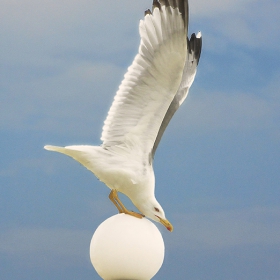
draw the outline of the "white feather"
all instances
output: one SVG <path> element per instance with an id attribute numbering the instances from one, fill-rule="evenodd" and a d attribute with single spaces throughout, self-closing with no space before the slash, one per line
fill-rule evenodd
<path id="1" fill-rule="evenodd" d="M 195 58 L 194 53 L 188 50 L 187 35 L 188 14 L 184 18 L 177 7 L 172 9 L 171 5 L 166 6 L 160 0 L 161 8 L 155 7 L 152 14 L 147 14 L 144 19 L 140 21 L 139 30 L 141 39 L 138 53 L 128 70 L 117 92 L 104 124 L 101 138 L 103 142 L 101 146 L 91 146 L 79 145 L 62 147 L 52 146 L 45 146 L 45 149 L 65 154 L 75 159 L 92 172 L 111 189 L 115 189 L 127 195 L 141 212 L 148 217 L 156 221 L 160 221 L 158 217 L 165 219 L 164 211 L 154 196 L 155 181 L 153 168 L 151 159 L 163 133 L 169 121 L 186 96 L 194 78 L 199 57 Z M 179 3 L 187 11 L 188 0 L 176 0 L 169 3 Z"/>
<path id="2" fill-rule="evenodd" d="M 182 78 L 182 74 L 185 63 L 187 51 L 186 38 L 186 31 L 182 17 L 177 9 L 171 9 L 172 13 L 168 12 L 164 7 L 160 12 L 158 8 L 154 8 L 153 15 L 146 15 L 139 28 L 141 40 L 139 51 L 123 80 L 115 97 L 104 124 L 101 140 L 103 141 L 103 147 L 112 148 L 116 145 L 121 145 L 128 148 L 126 152 L 131 153 L 137 152 L 136 156 L 139 156 L 139 149 L 141 146 L 141 156 L 147 158 L 147 154 L 151 151 L 159 129 L 165 114 L 178 89 Z M 165 26 L 169 26 L 168 30 L 162 30 Z"/>

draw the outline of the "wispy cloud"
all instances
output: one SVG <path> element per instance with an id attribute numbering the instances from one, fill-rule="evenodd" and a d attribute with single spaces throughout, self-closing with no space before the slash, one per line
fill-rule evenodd
<path id="1" fill-rule="evenodd" d="M 2 128 L 18 129 L 45 130 L 50 130 L 65 133 L 74 133 L 74 131 L 88 135 L 93 135 L 95 126 L 98 134 L 100 134 L 103 120 L 112 101 L 114 93 L 117 89 L 118 80 L 122 77 L 122 69 L 112 64 L 101 64 L 82 63 L 71 65 L 70 68 L 52 77 L 44 77 L 35 79 L 31 81 L 16 82 L 16 84 L 9 84 L 9 95 L 5 96 L 3 102 L 1 102 L 1 119 L 0 124 Z M 105 109 L 100 117 L 100 106 Z"/>
<path id="2" fill-rule="evenodd" d="M 76 266 L 83 269 L 85 263 L 89 261 L 88 250 L 93 230 L 89 229 L 89 221 L 96 225 L 116 211 L 107 199 L 108 188 L 98 182 L 90 173 L 68 159 L 42 151 L 44 144 L 99 143 L 102 125 L 119 84 L 138 49 L 139 39 L 138 24 L 143 15 L 144 10 L 151 7 L 152 0 L 124 0 L 120 1 L 88 0 L 75 1 L 53 0 L 2 0 L 0 4 L 1 76 L 0 117 L 1 139 L 4 144 L 5 161 L 1 166 L 1 194 L 3 213 L 0 220 L 6 225 L 0 234 L 0 254 L 3 258 L 28 267 L 27 275 L 37 267 L 41 273 L 43 265 L 52 276 L 52 268 Z M 268 268 L 263 263 L 265 256 L 273 260 L 280 245 L 279 225 L 280 211 L 277 205 L 279 173 L 279 105 L 279 46 L 279 1 L 243 0 L 190 0 L 190 32 L 203 31 L 203 51 L 195 82 L 186 101 L 176 114 L 167 130 L 160 147 L 155 162 L 158 189 L 157 196 L 162 203 L 167 202 L 166 213 L 176 226 L 172 235 L 163 232 L 167 250 L 177 266 L 175 271 L 172 261 L 165 264 L 167 272 L 159 279 L 170 279 L 176 272 L 182 280 L 185 276 L 185 262 L 181 267 L 176 259 L 180 250 L 184 256 L 194 253 L 201 253 L 196 269 L 203 275 L 189 279 L 257 279 L 254 274 L 256 263 L 265 276 Z M 236 271 L 251 260 L 253 252 L 250 246 L 267 248 L 267 255 L 251 262 L 253 269 L 248 268 L 246 276 L 240 278 L 228 271 L 227 277 L 218 277 L 224 256 L 230 258 L 228 250 L 237 246 L 243 255 L 243 246 L 249 248 L 243 258 L 236 258 Z M 270 270 L 277 275 L 273 279 L 279 279 L 279 264 L 274 260 Z M 207 265 L 217 274 L 211 278 L 208 274 Z M 101 188 L 95 193 L 87 190 L 93 187 Z M 186 213 L 186 197 L 188 192 L 188 209 Z M 213 254 L 208 258 L 204 253 L 209 251 Z M 70 279 L 66 273 L 61 278 Z M 72 227 L 79 227 L 86 230 L 77 230 Z M 182 137 L 177 143 L 179 133 Z"/>
<path id="3" fill-rule="evenodd" d="M 264 88 L 256 92 L 242 92 L 208 91 L 202 88 L 191 89 L 190 95 L 187 102 L 180 109 L 175 117 L 176 121 L 172 121 L 170 128 L 172 131 L 168 137 L 174 137 L 174 134 L 195 131 L 195 133 L 207 134 L 214 131 L 223 131 L 228 130 L 239 132 L 253 133 L 261 131 L 265 131 L 275 138 L 279 139 L 279 134 L 276 133 L 279 131 L 278 121 L 280 117 L 279 111 L 280 101 L 276 93 L 278 81 L 274 81 L 270 83 Z"/>
<path id="4" fill-rule="evenodd" d="M 217 250 L 221 250 L 232 247 L 239 246 L 259 245 L 260 246 L 265 245 L 280 246 L 280 226 L 278 222 L 280 217 L 280 209 L 276 207 L 274 208 L 256 208 L 225 211 L 211 212 L 209 213 L 177 214 L 176 218 L 179 222 L 176 230 L 174 230 L 174 235 L 178 235 L 176 237 L 168 238 L 168 243 L 176 248 L 177 247 L 182 248 L 182 245 L 187 250 L 209 250 L 213 249 Z"/>
<path id="5" fill-rule="evenodd" d="M 277 27 L 280 23 L 279 17 L 277 15 L 280 8 L 280 3 L 275 1 L 271 0 L 265 2 L 260 0 L 256 1 L 252 0 L 242 1 L 234 1 L 230 0 L 224 1 L 216 0 L 206 1 L 203 0 L 199 1 L 190 1 L 191 11 L 193 11 L 193 16 L 198 18 L 199 22 L 208 23 L 200 28 L 205 28 L 204 36 L 207 41 L 212 42 L 209 46 L 212 50 L 219 49 L 222 45 L 229 47 L 233 44 L 247 47 L 252 49 L 259 48 L 265 48 L 268 50 L 278 50 L 279 38 L 279 30 Z"/>
<path id="6" fill-rule="evenodd" d="M 68 267 L 75 263 L 81 265 L 82 263 L 86 263 L 89 256 L 86 256 L 87 248 L 89 248 L 89 244 L 91 239 L 92 233 L 81 230 L 71 230 L 60 228 L 18 228 L 16 229 L 11 229 L 7 231 L 2 231 L 0 235 L 0 255 L 6 255 L 10 259 L 12 258 L 14 262 L 33 269 L 47 267 L 48 269 L 57 268 Z"/>
<path id="7" fill-rule="evenodd" d="M 254 0 L 244 0 L 246 1 L 238 0 L 208 0 L 210 1 L 204 0 L 190 0 L 189 3 L 191 10 L 193 10 L 196 15 L 199 15 L 199 17 L 205 17 L 205 16 L 209 18 L 219 16 L 219 14 L 222 14 L 232 12 L 237 12 L 241 10 L 244 10 L 249 5 L 254 2 L 257 2 Z"/>
<path id="8" fill-rule="evenodd" d="M 124 53 L 123 49 L 128 50 L 129 56 L 125 64 L 129 65 L 139 42 L 137 31 L 138 20 L 142 17 L 142 10 L 150 6 L 150 1 L 140 2 L 122 1 L 122 9 L 118 8 L 120 4 L 112 0 L 110 7 L 102 1 L 90 1 L 84 0 L 78 4 L 74 1 L 70 1 L 66 6 L 63 1 L 47 2 L 29 0 L 24 2 L 12 1 L 1 1 L 1 9 L 4 34 L 2 40 L 5 48 L 1 60 L 5 61 L 6 69 L 2 83 L 7 88 L 7 94 L 1 104 L 1 127 L 55 130 L 69 133 L 78 129 L 79 133 L 85 133 L 96 121 L 99 134 L 101 129 L 103 120 L 110 105 L 114 94 L 127 66 L 118 66 L 112 58 Z M 266 28 L 267 24 L 263 16 L 263 11 L 271 15 L 270 19 L 279 19 L 274 14 L 278 4 L 274 2 L 259 9 L 253 9 L 256 1 L 190 1 L 191 9 L 201 16 L 206 15 L 209 26 L 213 26 L 213 32 L 205 33 L 205 48 L 219 49 L 222 41 L 226 41 L 225 52 L 229 42 L 233 41 L 237 44 L 243 44 L 245 40 L 252 45 L 268 46 L 272 44 L 271 37 L 276 38 L 279 31 L 268 33 Z M 207 118 L 206 123 L 219 124 L 222 116 L 226 112 L 229 117 L 223 118 L 230 125 L 252 125 L 252 118 L 260 118 L 271 115 L 269 104 L 261 99 L 248 96 L 242 92 L 236 93 L 236 97 L 227 96 L 222 92 L 207 94 L 201 98 L 205 101 L 193 104 L 198 110 L 201 105 L 205 113 L 192 119 Z M 110 59 L 105 58 L 112 53 L 116 54 Z M 99 113 L 101 105 L 103 109 L 102 118 Z M 99 62 L 90 62 L 99 56 Z M 89 112 L 99 112 L 90 116 Z M 224 24 L 219 24 L 220 19 Z"/>

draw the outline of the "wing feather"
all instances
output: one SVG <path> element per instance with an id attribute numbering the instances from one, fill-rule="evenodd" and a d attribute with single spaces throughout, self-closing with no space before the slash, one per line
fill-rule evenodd
<path id="1" fill-rule="evenodd" d="M 140 21 L 139 29 L 141 40 L 138 53 L 128 70 L 117 92 L 104 124 L 101 139 L 103 142 L 102 147 L 106 149 L 126 151 L 127 153 L 144 156 L 148 159 L 153 148 L 160 127 L 167 111 L 180 85 L 187 54 L 187 44 L 186 40 L 187 30 L 186 24 L 188 15 L 185 11 L 188 4 L 188 0 L 178 0 L 176 1 L 159 1 L 157 6 L 155 4 L 152 13 L 146 13 L 144 20 Z"/>
<path id="2" fill-rule="evenodd" d="M 194 80 L 196 74 L 197 66 L 199 62 L 201 52 L 202 44 L 202 39 L 200 31 L 197 35 L 193 34 L 190 39 L 191 40 L 187 39 L 188 53 L 186 61 L 183 72 L 182 80 L 179 88 L 175 96 L 168 109 L 160 127 L 156 140 L 153 147 L 152 154 L 152 158 L 154 158 L 155 153 L 159 143 L 165 130 L 171 119 L 175 113 L 187 97 L 190 88 Z"/>

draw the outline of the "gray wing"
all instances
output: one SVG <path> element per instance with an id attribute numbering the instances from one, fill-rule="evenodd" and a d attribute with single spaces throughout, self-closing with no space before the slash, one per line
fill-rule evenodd
<path id="1" fill-rule="evenodd" d="M 187 96 L 190 88 L 194 80 L 196 73 L 197 66 L 199 62 L 201 52 L 202 44 L 202 39 L 200 31 L 196 36 L 193 32 L 190 39 L 187 38 L 188 53 L 186 59 L 186 61 L 183 72 L 182 79 L 180 86 L 174 98 L 169 107 L 163 120 L 157 135 L 152 151 L 152 158 L 154 158 L 155 153 L 159 143 L 165 130 L 171 119 L 177 110 L 183 102 Z"/>

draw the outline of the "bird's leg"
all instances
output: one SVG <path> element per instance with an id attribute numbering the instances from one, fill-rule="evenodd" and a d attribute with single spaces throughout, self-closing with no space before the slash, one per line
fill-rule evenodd
<path id="1" fill-rule="evenodd" d="M 145 216 L 139 213 L 136 213 L 132 211 L 127 210 L 125 206 L 123 204 L 118 197 L 117 190 L 113 189 L 112 189 L 109 195 L 109 198 L 117 208 L 119 212 L 120 213 L 124 213 L 138 218 L 142 218 L 145 217 Z"/>
<path id="2" fill-rule="evenodd" d="M 120 207 L 118 203 L 120 200 L 118 198 L 117 191 L 113 189 L 113 191 L 112 189 L 109 195 L 109 198 L 113 203 L 116 207 L 118 209 L 119 213 L 123 213 L 123 211 L 121 207 Z"/>

